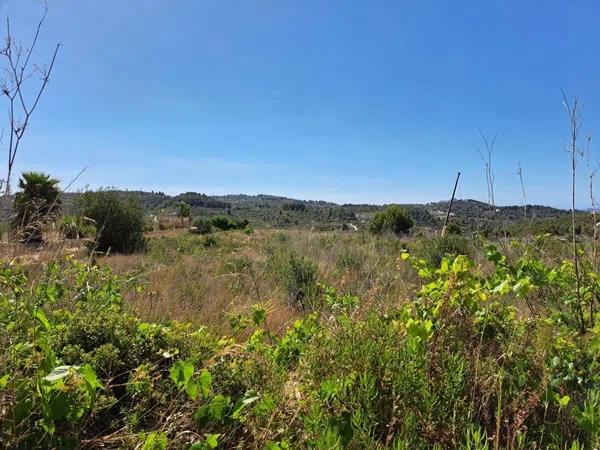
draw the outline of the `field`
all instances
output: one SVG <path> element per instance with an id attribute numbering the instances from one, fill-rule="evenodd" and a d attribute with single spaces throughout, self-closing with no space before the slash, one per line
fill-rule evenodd
<path id="1" fill-rule="evenodd" d="M 250 234 L 239 231 L 220 233 L 207 237 L 199 237 L 181 230 L 150 233 L 149 251 L 145 254 L 113 255 L 101 261 L 115 272 L 144 285 L 145 289 L 140 294 L 131 290 L 123 292 L 127 302 L 142 319 L 156 321 L 185 320 L 206 324 L 217 332 L 228 331 L 230 314 L 248 312 L 253 304 L 259 303 L 267 306 L 271 329 L 282 330 L 301 315 L 304 306 L 295 300 L 289 286 L 290 258 L 296 255 L 300 265 L 304 261 L 314 269 L 316 279 L 343 292 L 350 292 L 361 297 L 365 307 L 392 307 L 408 295 L 411 281 L 404 270 L 398 271 L 397 258 L 404 241 L 374 238 L 370 235 L 344 232 L 309 232 L 305 230 L 257 230 Z"/>
<path id="2" fill-rule="evenodd" d="M 268 2 L 117 2 L 32 2 L 5 0 L 0 7 L 5 16 L 0 55 L 5 122 L 0 135 L 3 151 L 0 175 L 0 449 L 263 450 L 599 450 L 600 444 L 600 207 L 596 195 L 599 168 L 594 125 L 598 123 L 594 39 L 589 39 L 600 12 L 593 2 L 553 2 L 540 9 L 532 2 L 446 2 L 435 7 L 421 2 Z"/>
<path id="3" fill-rule="evenodd" d="M 83 243 L 69 239 L 40 251 L 16 244 L 2 266 L 0 307 L 1 336 L 0 415 L 2 443 L 15 448 L 47 447 L 64 448 L 322 448 L 450 448 L 473 449 L 510 448 L 596 448 L 600 434 L 600 369 L 596 295 L 600 279 L 595 271 L 594 240 L 581 239 L 578 289 L 568 241 L 547 235 L 538 238 L 490 240 L 480 236 L 422 234 L 418 236 L 374 235 L 369 232 L 249 229 L 199 235 L 180 229 L 147 232 L 147 250 L 128 254 L 111 254 L 90 259 Z"/>

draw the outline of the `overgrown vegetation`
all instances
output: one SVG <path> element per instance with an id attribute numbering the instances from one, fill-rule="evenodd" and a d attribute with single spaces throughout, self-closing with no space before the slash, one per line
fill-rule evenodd
<path id="1" fill-rule="evenodd" d="M 444 236 L 432 236 L 425 239 L 421 239 L 416 242 L 415 250 L 419 256 L 427 261 L 431 265 L 436 267 L 440 265 L 444 257 L 449 255 L 453 256 L 462 255 L 472 255 L 473 251 L 473 246 L 466 237 L 456 234 L 450 233 Z"/>
<path id="2" fill-rule="evenodd" d="M 231 332 L 218 335 L 204 327 L 175 322 L 160 324 L 140 321 L 126 306 L 121 292 L 147 289 L 132 277 L 122 278 L 106 270 L 70 259 L 52 261 L 40 272 L 4 262 L 0 271 L 0 405 L 0 438 L 6 446 L 20 448 L 95 446 L 123 448 L 400 448 L 596 448 L 600 437 L 600 337 L 596 294 L 600 281 L 591 261 L 582 260 L 581 297 L 574 293 L 575 272 L 571 261 L 561 259 L 554 240 L 545 236 L 531 243 L 512 242 L 509 253 L 485 242 L 473 256 L 443 256 L 438 267 L 427 262 L 417 244 L 405 243 L 414 253 L 396 251 L 397 272 L 412 271 L 420 279 L 410 300 L 383 308 L 365 305 L 362 298 L 319 283 L 315 267 L 305 258 L 289 253 L 283 274 L 289 294 L 310 291 L 311 296 L 300 319 L 281 333 L 269 326 L 270 304 L 259 302 L 245 312 L 230 316 Z M 232 259 L 227 274 L 254 273 L 251 260 Z M 353 257 L 346 255 L 341 267 L 359 269 Z M 281 235 L 282 249 L 289 241 Z M 321 246 L 329 246 L 323 234 Z"/>
<path id="3" fill-rule="evenodd" d="M 414 221 L 407 210 L 397 205 L 390 205 L 384 209 L 375 213 L 369 225 L 369 230 L 374 233 L 391 232 L 400 235 L 404 233 L 407 233 L 414 224 Z"/>
<path id="4" fill-rule="evenodd" d="M 59 229 L 66 239 L 94 238 L 96 233 L 96 229 L 92 220 L 85 217 L 68 215 L 64 215 L 60 218 Z"/>
<path id="5" fill-rule="evenodd" d="M 318 275 L 316 266 L 305 256 L 298 256 L 294 253 L 290 253 L 287 260 L 281 265 L 280 270 L 281 276 L 284 281 L 289 298 L 290 303 L 294 306 L 302 309 L 306 309 L 311 307 L 316 294 Z"/>
<path id="6" fill-rule="evenodd" d="M 209 219 L 210 224 L 215 228 L 223 231 L 244 229 L 249 225 L 249 221 L 245 219 L 241 220 L 237 220 L 224 216 L 214 216 Z"/>
<path id="7" fill-rule="evenodd" d="M 59 197 L 60 193 L 58 186 L 59 180 L 40 172 L 24 172 L 19 179 L 19 187 L 20 191 L 15 195 L 13 204 L 16 214 L 13 221 L 13 225 L 21 240 L 28 242 L 38 242 L 42 240 L 42 228 L 45 223 L 49 222 L 55 218 L 60 210 L 61 202 Z"/>
<path id="8" fill-rule="evenodd" d="M 94 224 L 97 231 L 93 245 L 93 250 L 101 252 L 131 252 L 144 249 L 146 242 L 143 234 L 145 227 L 144 211 L 135 197 L 131 196 L 125 199 L 121 198 L 114 190 L 100 190 L 98 191 L 89 191 L 82 194 L 77 205 L 78 215 L 90 219 Z"/>

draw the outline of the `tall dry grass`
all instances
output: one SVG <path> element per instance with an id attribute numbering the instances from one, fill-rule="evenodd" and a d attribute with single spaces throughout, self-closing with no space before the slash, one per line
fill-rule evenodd
<path id="1" fill-rule="evenodd" d="M 364 308 L 387 308 L 405 300 L 418 282 L 417 278 L 407 266 L 398 264 L 398 256 L 408 242 L 388 237 L 375 237 L 359 233 L 261 230 L 249 234 L 239 231 L 217 233 L 209 237 L 193 235 L 180 229 L 150 234 L 149 252 L 130 255 L 112 255 L 98 261 L 116 271 L 142 283 L 144 290 L 126 289 L 125 294 L 128 303 L 143 319 L 157 321 L 182 320 L 205 324 L 219 331 L 229 330 L 228 319 L 233 314 L 248 311 L 252 305 L 259 303 L 267 307 L 270 330 L 281 330 L 303 313 L 287 301 L 288 295 L 281 271 L 292 253 L 302 256 L 316 265 L 319 281 L 343 292 L 359 296 Z"/>

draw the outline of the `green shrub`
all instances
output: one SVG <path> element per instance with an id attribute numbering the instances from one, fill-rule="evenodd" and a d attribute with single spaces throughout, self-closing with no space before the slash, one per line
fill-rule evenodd
<path id="1" fill-rule="evenodd" d="M 245 228 L 249 225 L 249 221 L 245 219 L 243 220 L 236 220 L 229 218 L 225 216 L 215 216 L 210 218 L 210 222 L 212 226 L 220 230 L 226 231 L 231 230 L 239 229 L 240 230 Z"/>
<path id="2" fill-rule="evenodd" d="M 155 230 L 155 223 L 151 218 L 147 218 L 145 221 L 144 226 L 144 232 L 151 232 Z"/>
<path id="3" fill-rule="evenodd" d="M 88 191 L 79 196 L 77 204 L 80 215 L 90 218 L 95 224 L 97 231 L 94 249 L 101 252 L 106 252 L 110 251 L 128 253 L 146 249 L 146 242 L 144 236 L 145 221 L 144 212 L 137 197 L 131 195 L 122 199 L 117 192 L 109 190 L 100 190 L 98 191 Z"/>
<path id="4" fill-rule="evenodd" d="M 436 269 L 417 256 L 402 252 L 397 265 L 411 264 L 421 281 L 412 298 L 381 311 L 356 297 L 316 283 L 316 267 L 306 259 L 290 254 L 281 273 L 292 293 L 305 289 L 323 308 L 304 314 L 281 335 L 270 326 L 267 303 L 231 317 L 233 335 L 215 336 L 205 328 L 169 322 L 163 324 L 142 322 L 125 308 L 120 289 L 132 280 L 112 275 L 109 270 L 69 259 L 47 263 L 39 274 L 12 262 L 0 263 L 0 331 L 0 383 L 0 440 L 3 448 L 77 448 L 95 445 L 110 448 L 223 448 L 476 449 L 594 449 L 600 442 L 600 383 L 599 330 L 594 296 L 584 295 L 583 332 L 579 324 L 580 303 L 572 301 L 576 275 L 569 260 L 555 265 L 534 257 L 527 247 L 509 258 L 492 245 L 486 245 L 484 254 L 490 264 L 483 272 L 468 257 L 444 258 Z M 596 290 L 598 274 L 583 260 L 582 293 Z M 226 273 L 243 273 L 253 261 L 242 255 L 233 255 Z M 521 314 L 516 307 L 536 300 L 541 304 L 529 314 Z M 187 235 L 180 240 L 202 242 Z"/>
<path id="5" fill-rule="evenodd" d="M 288 260 L 280 267 L 280 275 L 284 282 L 289 298 L 290 303 L 303 309 L 309 309 L 312 305 L 317 289 L 318 274 L 316 265 L 307 258 L 298 256 L 294 253 L 290 253 Z"/>
<path id="6" fill-rule="evenodd" d="M 220 230 L 226 231 L 237 228 L 235 220 L 229 218 L 225 216 L 215 216 L 210 218 L 211 225 Z"/>
<path id="7" fill-rule="evenodd" d="M 408 232 L 413 225 L 413 220 L 409 213 L 406 209 L 396 205 L 390 205 L 384 209 L 375 213 L 369 225 L 369 230 L 373 233 L 377 234 L 387 231 L 392 232 L 398 235 Z"/>
<path id="8" fill-rule="evenodd" d="M 190 231 L 195 234 L 208 234 L 213 231 L 213 227 L 210 221 L 200 217 L 194 220 Z"/>
<path id="9" fill-rule="evenodd" d="M 94 237 L 96 233 L 96 229 L 93 222 L 89 219 L 85 217 L 65 215 L 60 218 L 59 229 L 65 238 L 70 239 L 76 239 Z"/>
<path id="10" fill-rule="evenodd" d="M 20 191 L 15 194 L 13 204 L 16 214 L 13 220 L 13 224 L 18 230 L 22 239 L 29 242 L 42 241 L 42 226 L 53 219 L 60 210 L 61 204 L 60 197 L 59 180 L 51 177 L 45 173 L 37 172 L 24 172 L 19 180 L 19 185 Z"/>
<path id="11" fill-rule="evenodd" d="M 206 248 L 215 247 L 218 245 L 218 241 L 216 237 L 212 234 L 207 234 L 202 241 L 202 245 Z"/>
<path id="12" fill-rule="evenodd" d="M 452 256 L 463 255 L 471 256 L 473 252 L 473 247 L 469 240 L 460 235 L 452 234 L 448 234 L 444 236 L 423 237 L 418 240 L 415 246 L 415 255 L 425 259 L 432 267 L 438 267 L 445 256 L 450 255 Z"/>
<path id="13" fill-rule="evenodd" d="M 289 202 L 291 203 L 286 203 L 282 205 L 282 209 L 288 211 L 290 211 L 305 212 L 307 208 L 306 209 L 306 204 L 301 202 Z"/>
<path id="14" fill-rule="evenodd" d="M 344 247 L 338 256 L 336 262 L 336 266 L 341 270 L 349 270 L 359 272 L 363 265 L 364 255 L 359 251 L 355 250 L 351 250 L 345 247 Z"/>
<path id="15" fill-rule="evenodd" d="M 186 219 L 189 220 L 191 216 L 191 209 L 190 207 L 187 203 L 183 202 L 179 202 L 178 206 L 177 207 L 177 216 L 180 217 L 182 224 L 184 223 Z"/>
<path id="16" fill-rule="evenodd" d="M 446 233 L 449 234 L 453 234 L 458 235 L 462 233 L 462 231 L 459 225 L 453 222 L 450 222 L 446 227 Z"/>

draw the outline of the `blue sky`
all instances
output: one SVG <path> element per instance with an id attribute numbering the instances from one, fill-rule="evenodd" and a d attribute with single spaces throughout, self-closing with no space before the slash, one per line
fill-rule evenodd
<path id="1" fill-rule="evenodd" d="M 173 193 L 190 190 L 213 194 L 236 193 L 266 193 L 308 199 L 376 203 L 437 201 L 448 197 L 457 170 L 463 172 L 459 197 L 486 199 L 484 170 L 476 150 L 482 146 L 477 128 L 498 135 L 495 155 L 496 197 L 499 204 L 522 203 L 516 164 L 522 164 L 529 202 L 567 207 L 569 201 L 568 129 L 560 89 L 582 100 L 583 136 L 596 136 L 600 126 L 600 42 L 596 29 L 600 16 L 600 5 L 593 1 L 462 1 L 349 1 L 105 0 L 100 1 L 56 0 L 46 22 L 36 61 L 44 61 L 57 41 L 63 43 L 53 76 L 18 157 L 18 170 L 45 170 L 67 181 L 88 166 L 75 187 L 108 185 Z M 0 15 L 10 16 L 16 36 L 28 39 L 42 11 L 38 0 L 3 0 Z M 580 163 L 580 207 L 587 206 L 586 167 Z M 594 163 L 600 160 L 600 138 L 592 146 Z"/>

